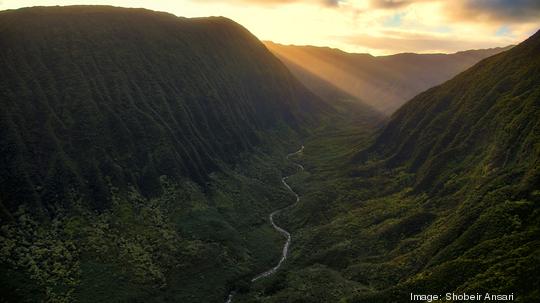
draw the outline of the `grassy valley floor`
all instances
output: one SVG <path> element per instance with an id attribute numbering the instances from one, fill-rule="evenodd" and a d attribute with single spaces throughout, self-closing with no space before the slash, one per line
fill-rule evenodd
<path id="1" fill-rule="evenodd" d="M 376 158 L 360 163 L 356 160 L 358 152 L 369 146 L 378 132 L 377 123 L 368 123 L 352 115 L 319 128 L 306 142 L 304 153 L 293 160 L 305 166 L 305 171 L 297 174 L 289 179 L 292 186 L 302 197 L 299 205 L 277 218 L 277 222 L 291 232 L 293 238 L 289 260 L 277 274 L 254 283 L 249 290 L 237 295 L 234 302 L 310 302 L 407 302 L 411 292 L 419 294 L 472 293 L 494 293 L 502 295 L 514 293 L 518 302 L 531 302 L 538 298 L 540 286 L 534 274 L 539 270 L 540 259 L 539 196 L 537 191 L 526 197 L 516 195 L 516 185 L 490 182 L 480 185 L 474 182 L 466 183 L 457 189 L 449 183 L 447 191 L 419 191 L 414 188 L 416 174 L 403 167 L 390 167 L 381 159 Z"/>

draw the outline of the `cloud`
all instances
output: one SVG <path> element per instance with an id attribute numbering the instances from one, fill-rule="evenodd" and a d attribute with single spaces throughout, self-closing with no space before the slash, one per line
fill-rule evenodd
<path id="1" fill-rule="evenodd" d="M 502 22 L 500 21 L 519 23 L 537 20 L 540 18 L 540 1 L 536 0 L 463 0 L 448 3 L 448 15 L 454 19 L 463 21 L 470 20 L 479 21 Z"/>
<path id="2" fill-rule="evenodd" d="M 453 20 L 466 21 L 483 21 L 492 22 L 509 21 L 517 23 L 526 22 L 540 18 L 540 1 L 538 0 L 440 0 L 371 0 L 369 3 L 371 8 L 376 9 L 399 9 L 411 5 L 419 3 L 440 3 L 444 9 L 443 13 Z"/>
<path id="3" fill-rule="evenodd" d="M 340 2 L 339 0 L 327 0 L 323 1 L 323 5 L 324 4 L 327 6 L 339 6 Z"/>
<path id="4" fill-rule="evenodd" d="M 343 42 L 381 51 L 384 53 L 407 52 L 455 52 L 470 49 L 475 49 L 488 48 L 496 46 L 508 46 L 511 42 L 501 41 L 497 43 L 490 39 L 485 40 L 477 39 L 471 40 L 461 39 L 457 37 L 445 35 L 439 35 L 423 33 L 414 33 L 395 31 L 385 31 L 379 35 L 367 34 L 358 34 L 350 36 L 339 37 Z"/>
<path id="5" fill-rule="evenodd" d="M 469 49 L 487 48 L 518 43 L 540 27 L 540 18 L 534 18 L 539 12 L 540 0 L 349 0 L 185 0 L 199 16 L 218 13 L 237 21 L 245 26 L 261 39 L 290 44 L 329 46 L 342 49 L 349 52 L 366 52 L 378 55 L 390 54 L 398 52 L 454 52 Z M 180 7 L 177 12 L 182 13 L 187 9 Z M 152 0 L 168 2 L 167 0 Z"/>
<path id="6" fill-rule="evenodd" d="M 370 2 L 370 6 L 374 8 L 389 9 L 393 9 L 403 7 L 411 4 L 415 2 L 419 2 L 419 0 L 413 1 L 415 0 L 371 0 Z"/>
<path id="7" fill-rule="evenodd" d="M 233 4 L 251 5 L 268 6 L 285 5 L 289 4 L 298 3 L 312 4 L 326 6 L 331 7 L 335 7 L 339 6 L 339 0 L 228 0 L 228 4 Z M 224 1 L 218 0 L 198 0 L 198 2 L 208 2 L 221 3 Z"/>
<path id="8" fill-rule="evenodd" d="M 459 21 L 482 21 L 486 22 L 509 21 L 517 23 L 527 22 L 536 19 L 540 18 L 540 0 L 367 0 L 367 6 L 363 4 L 363 11 L 376 10 L 400 10 L 412 5 L 419 4 L 439 4 L 444 8 L 441 13 L 447 16 L 450 20 Z M 317 5 L 336 8 L 341 7 L 348 9 L 354 8 L 357 3 L 364 3 L 364 2 L 337 0 L 229 0 L 225 2 L 232 5 L 276 6 L 297 3 Z M 200 2 L 224 3 L 220 0 L 196 0 Z"/>

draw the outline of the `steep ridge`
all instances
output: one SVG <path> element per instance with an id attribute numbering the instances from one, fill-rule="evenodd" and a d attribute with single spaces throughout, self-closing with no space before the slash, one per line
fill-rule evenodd
<path id="1" fill-rule="evenodd" d="M 540 35 L 537 33 L 526 41 L 507 52 L 486 59 L 452 80 L 440 86 L 427 91 L 414 98 L 396 113 L 368 152 L 374 152 L 385 156 L 389 166 L 399 166 L 404 165 L 417 174 L 417 190 L 441 189 L 453 175 L 468 174 L 477 174 L 487 179 L 493 176 L 506 174 L 515 168 L 519 168 L 519 175 L 515 170 L 512 174 L 515 181 L 524 178 L 534 183 L 538 173 L 539 150 L 535 143 L 538 139 L 539 117 L 538 104 L 540 90 L 538 72 L 540 68 Z"/>
<path id="2" fill-rule="evenodd" d="M 309 89 L 326 98 L 330 96 L 335 99 L 345 96 L 354 97 L 357 102 L 367 105 L 386 114 L 390 114 L 411 98 L 423 91 L 434 86 L 442 83 L 475 64 L 482 59 L 509 49 L 509 47 L 480 50 L 471 50 L 450 54 L 421 54 L 407 53 L 375 57 L 368 54 L 360 54 L 348 53 L 335 49 L 320 47 L 306 46 L 282 45 L 270 42 L 265 42 L 266 46 L 284 62 L 291 70 Z"/>
<path id="3" fill-rule="evenodd" d="M 402 298 L 408 293 L 427 293 L 434 289 L 443 294 L 481 294 L 483 300 L 488 301 L 485 294 L 498 295 L 509 300 L 510 296 L 520 302 L 536 301 L 540 279 L 531 273 L 538 271 L 540 199 L 540 31 L 509 51 L 485 59 L 455 78 L 412 99 L 396 113 L 371 148 L 360 154 L 359 159 L 381 159 L 378 172 L 391 170 L 400 172 L 401 176 L 411 174 L 406 182 L 413 189 L 400 200 L 404 209 L 415 203 L 415 213 L 400 216 L 400 222 L 389 229 L 393 233 L 401 229 L 401 243 L 414 239 L 422 239 L 416 248 L 402 250 L 400 260 L 414 275 L 404 275 L 398 284 L 377 294 L 356 296 L 352 301 L 389 302 Z M 365 173 L 374 167 L 369 164 L 360 170 Z M 394 179 L 404 181 L 402 176 Z"/>
<path id="4" fill-rule="evenodd" d="M 38 7 L 0 12 L 0 225 L 0 302 L 220 302 L 232 290 L 242 289 L 244 282 L 280 260 L 283 238 L 267 221 L 267 214 L 289 204 L 294 197 L 282 186 L 281 173 L 290 168 L 284 156 L 312 125 L 334 110 L 309 91 L 248 31 L 232 21 L 221 17 L 188 19 L 146 10 L 96 6 Z"/>
<path id="5" fill-rule="evenodd" d="M 281 125 L 300 131 L 324 106 L 320 101 L 300 85 L 277 59 L 271 55 L 257 39 L 237 24 L 224 18 L 188 19 L 137 9 L 83 6 L 79 7 L 35 8 L 0 12 L 0 56 L 3 67 L 0 76 L 2 88 L 0 129 L 2 139 L 0 187 L 2 205 L 11 213 L 19 203 L 31 202 L 46 205 L 63 197 L 73 188 L 88 193 L 99 209 L 110 199 L 105 189 L 107 181 L 118 187 L 136 186 L 146 195 L 160 193 L 158 176 L 187 177 L 203 183 L 208 173 L 219 169 L 219 162 L 233 163 L 240 153 L 246 151 L 259 142 L 261 133 Z"/>
<path id="6" fill-rule="evenodd" d="M 250 302 L 260 294 L 265 294 L 264 302 L 403 302 L 415 300 L 465 301 L 463 294 L 474 295 L 476 300 L 487 302 L 495 300 L 494 294 L 502 301 L 535 302 L 539 298 L 540 280 L 536 274 L 540 269 L 540 32 L 508 51 L 485 59 L 456 77 L 415 97 L 395 113 L 387 125 L 371 141 L 353 127 L 321 133 L 305 141 L 306 151 L 301 162 L 311 174 L 291 178 L 291 184 L 303 198 L 300 204 L 284 218 L 284 226 L 296 236 L 287 265 L 287 273 L 258 286 L 240 302 Z"/>

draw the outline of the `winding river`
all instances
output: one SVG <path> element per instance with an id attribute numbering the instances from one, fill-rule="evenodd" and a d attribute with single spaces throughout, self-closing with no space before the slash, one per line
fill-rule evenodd
<path id="1" fill-rule="evenodd" d="M 300 200 L 299 196 L 290 186 L 287 182 L 287 179 L 292 175 L 281 178 L 283 184 L 287 189 L 289 191 L 294 194 L 296 199 L 294 203 L 286 207 L 277 210 L 271 213 L 269 217 L 270 222 L 274 229 L 281 233 L 286 239 L 285 243 L 282 250 L 282 255 L 277 265 L 262 273 L 254 277 L 251 281 L 254 282 L 262 278 L 268 277 L 276 272 L 280 268 L 282 264 L 287 258 L 288 252 L 291 242 L 291 237 L 290 233 L 286 230 L 277 225 L 274 220 L 274 217 L 283 211 L 292 207 L 297 204 Z M 285 157 L 288 159 L 292 156 L 303 152 L 304 148 L 303 144 L 298 151 L 289 154 Z M 228 294 L 226 303 L 231 303 L 235 294 L 234 290 Z M 293 163 L 301 172 L 305 169 L 301 164 Z"/>

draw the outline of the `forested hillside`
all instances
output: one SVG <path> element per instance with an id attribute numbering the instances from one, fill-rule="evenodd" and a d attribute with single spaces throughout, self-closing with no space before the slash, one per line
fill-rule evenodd
<path id="1" fill-rule="evenodd" d="M 0 12 L 0 269 L 0 302 L 225 302 L 231 293 L 235 303 L 330 302 L 406 302 L 412 294 L 479 293 L 514 294 L 516 302 L 535 302 L 540 296 L 540 104 L 540 32 L 513 48 L 463 52 L 450 55 L 402 55 L 379 57 L 318 48 L 264 45 L 240 25 L 221 17 L 188 19 L 146 10 L 95 6 L 25 8 Z M 472 68 L 416 96 L 394 113 L 386 125 L 377 111 L 391 112 L 412 95 L 450 78 L 476 62 Z M 290 233 L 289 254 L 275 273 L 252 282 L 252 278 L 281 262 L 284 239 Z M 308 91 L 268 49 L 274 51 L 302 81 L 326 101 Z M 277 48 L 287 49 L 288 55 L 278 52 Z"/>
<path id="2" fill-rule="evenodd" d="M 540 258 L 540 32 L 509 51 L 487 58 L 453 79 L 415 97 L 393 115 L 388 125 L 371 140 L 359 129 L 350 125 L 338 131 L 322 128 L 306 143 L 303 157 L 297 160 L 304 164 L 306 171 L 290 180 L 302 197 L 299 207 L 281 218 L 281 224 L 290 229 L 296 240 L 288 267 L 279 276 L 260 283 L 242 297 L 241 302 L 403 302 L 410 301 L 410 294 L 470 294 L 513 295 L 515 302 L 536 302 L 540 296 L 540 281 L 538 277 Z"/>
<path id="3" fill-rule="evenodd" d="M 65 8 L 32 8 L 0 13 L 2 70 L 0 74 L 1 92 L 2 170 L 0 177 L 2 205 L 9 211 L 14 211 L 20 203 L 41 203 L 45 206 L 64 197 L 71 188 L 81 189 L 91 195 L 96 208 L 103 208 L 110 199 L 106 192 L 107 181 L 122 188 L 131 185 L 148 194 L 159 193 L 158 176 L 188 177 L 202 183 L 208 173 L 217 170 L 220 161 L 231 163 L 260 140 L 260 132 L 283 125 L 299 130 L 321 106 L 320 102 L 293 79 L 283 65 L 268 52 L 255 37 L 233 22 L 224 18 L 184 19 L 163 13 L 99 7 L 70 7 Z"/>
<path id="4" fill-rule="evenodd" d="M 267 214 L 294 199 L 280 184 L 281 170 L 287 168 L 283 156 L 301 143 L 297 140 L 315 122 L 331 110 L 297 81 L 282 64 L 248 30 L 225 18 L 186 19 L 146 10 L 93 6 L 40 7 L 0 12 L 0 206 L 1 212 L 0 301 L 103 302 L 136 301 L 221 302 L 235 282 L 265 268 L 279 257 L 281 238 L 266 221 Z"/>
<path id="5" fill-rule="evenodd" d="M 446 81 L 475 64 L 482 59 L 509 49 L 509 47 L 478 50 L 471 50 L 450 54 L 421 54 L 407 53 L 385 56 L 374 56 L 367 54 L 348 53 L 335 49 L 322 47 L 283 45 L 265 41 L 266 46 L 284 62 L 291 70 L 309 89 L 325 98 L 334 99 L 345 96 L 362 104 L 367 105 L 385 114 L 390 114 L 410 99 L 423 91 Z"/>
<path id="6" fill-rule="evenodd" d="M 439 190 L 447 187 L 449 180 L 464 175 L 474 175 L 487 181 L 496 175 L 498 179 L 505 175 L 514 182 L 525 182 L 525 189 L 538 182 L 538 164 L 540 153 L 537 144 L 540 124 L 538 111 L 540 96 L 538 71 L 540 70 L 540 34 L 536 35 L 508 52 L 493 57 L 478 64 L 463 74 L 439 87 L 427 91 L 414 98 L 395 114 L 373 146 L 366 152 L 384 155 L 389 166 L 394 167 L 404 165 L 409 170 L 417 173 L 416 190 L 435 189 Z M 454 185 L 461 186 L 464 179 Z"/>

